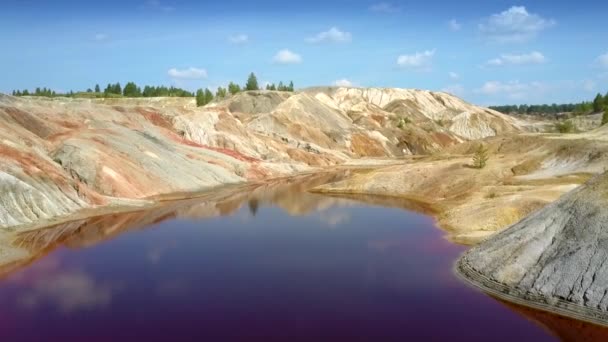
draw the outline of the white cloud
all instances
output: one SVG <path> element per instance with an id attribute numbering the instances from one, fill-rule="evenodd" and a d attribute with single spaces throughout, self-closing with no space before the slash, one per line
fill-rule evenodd
<path id="1" fill-rule="evenodd" d="M 547 62 L 545 57 L 542 53 L 535 51 L 527 54 L 522 54 L 518 55 L 514 54 L 503 54 L 499 57 L 490 60 L 485 63 L 486 66 L 495 66 L 518 65 L 541 64 Z"/>
<path id="2" fill-rule="evenodd" d="M 460 75 L 458 73 L 454 72 L 449 72 L 448 74 L 450 78 L 450 79 L 454 80 L 458 80 L 460 77 Z"/>
<path id="3" fill-rule="evenodd" d="M 434 48 L 433 50 L 427 50 L 423 52 L 416 52 L 415 54 L 407 55 L 402 55 L 398 56 L 397 61 L 397 66 L 404 68 L 408 68 L 420 70 L 429 70 L 431 66 L 431 62 L 435 52 Z"/>
<path id="4" fill-rule="evenodd" d="M 174 6 L 170 6 L 162 4 L 160 0 L 149 0 L 144 3 L 143 7 L 146 9 L 163 11 L 164 12 L 170 12 L 175 10 Z"/>
<path id="5" fill-rule="evenodd" d="M 448 26 L 451 31 L 459 31 L 462 27 L 463 26 L 454 19 L 452 19 L 448 22 Z"/>
<path id="6" fill-rule="evenodd" d="M 549 85 L 539 82 L 522 83 L 518 81 L 503 82 L 497 81 L 487 81 L 480 88 L 475 90 L 476 93 L 491 96 L 501 95 L 513 100 L 520 100 L 541 95 L 547 92 L 551 88 Z"/>
<path id="7" fill-rule="evenodd" d="M 398 12 L 402 9 L 398 7 L 397 7 L 390 3 L 385 2 L 381 2 L 372 5 L 369 7 L 370 11 L 382 13 L 394 13 Z"/>
<path id="8" fill-rule="evenodd" d="M 603 68 L 608 69 L 608 52 L 596 58 L 596 61 L 597 65 Z"/>
<path id="9" fill-rule="evenodd" d="M 203 69 L 192 67 L 185 69 L 181 69 L 172 68 L 168 70 L 168 74 L 171 78 L 176 79 L 188 79 L 192 80 L 197 79 L 203 79 L 207 78 L 207 70 Z"/>
<path id="10" fill-rule="evenodd" d="M 283 49 L 283 50 L 278 51 L 276 55 L 273 58 L 273 62 L 279 64 L 297 64 L 302 62 L 302 57 L 298 54 L 291 51 L 287 49 Z"/>
<path id="11" fill-rule="evenodd" d="M 22 295 L 17 300 L 22 307 L 30 309 L 35 309 L 48 304 L 55 306 L 58 311 L 65 313 L 106 307 L 111 303 L 113 288 L 107 284 L 100 284 L 90 276 L 81 272 L 75 271 L 48 275 L 38 279 L 28 286 Z"/>
<path id="12" fill-rule="evenodd" d="M 455 95 L 460 96 L 464 95 L 465 94 L 465 90 L 463 86 L 460 84 L 451 84 L 453 85 L 449 85 L 441 89 L 441 91 Z"/>
<path id="13" fill-rule="evenodd" d="M 104 33 L 96 33 L 93 38 L 94 40 L 99 42 L 106 41 L 109 39 L 109 35 Z"/>
<path id="14" fill-rule="evenodd" d="M 248 42 L 249 40 L 249 39 L 248 35 L 244 34 L 239 34 L 232 36 L 228 37 L 229 42 L 233 43 L 234 44 L 244 44 Z"/>
<path id="15" fill-rule="evenodd" d="M 523 42 L 535 37 L 540 32 L 555 25 L 556 22 L 552 19 L 545 19 L 536 14 L 530 13 L 522 6 L 514 6 L 500 13 L 491 15 L 490 17 L 483 20 L 479 25 L 480 32 L 486 36 L 489 40 L 500 42 Z"/>
<path id="16" fill-rule="evenodd" d="M 307 38 L 306 41 L 310 43 L 335 42 L 336 43 L 350 42 L 352 40 L 352 36 L 350 32 L 345 32 L 336 27 L 332 27 L 327 31 L 322 32 L 313 37 Z"/>
<path id="17" fill-rule="evenodd" d="M 334 85 L 340 87 L 351 87 L 355 85 L 350 81 L 351 80 L 346 79 L 340 79 L 333 82 Z"/>

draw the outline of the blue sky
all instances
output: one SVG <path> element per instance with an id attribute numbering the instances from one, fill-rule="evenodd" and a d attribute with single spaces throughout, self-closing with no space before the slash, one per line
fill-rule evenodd
<path id="1" fill-rule="evenodd" d="M 478 104 L 544 103 L 580 101 L 608 91 L 608 31 L 605 26 L 608 2 L 592 1 L 536 1 L 516 2 L 497 0 L 447 2 L 434 0 L 416 1 L 283 1 L 217 1 L 213 3 L 188 0 L 108 0 L 101 2 L 58 0 L 53 1 L 3 0 L 0 12 L 0 91 L 47 86 L 59 91 L 80 90 L 110 82 L 175 85 L 191 89 L 202 87 L 216 88 L 233 80 L 243 84 L 248 73 L 254 71 L 261 83 L 293 80 L 297 87 L 335 84 L 446 90 Z"/>

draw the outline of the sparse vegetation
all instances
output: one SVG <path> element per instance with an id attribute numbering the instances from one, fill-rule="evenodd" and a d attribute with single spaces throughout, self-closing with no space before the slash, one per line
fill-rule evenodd
<path id="1" fill-rule="evenodd" d="M 608 106 L 607 106 L 604 111 L 602 118 L 601 125 L 604 125 L 608 123 Z"/>
<path id="2" fill-rule="evenodd" d="M 409 118 L 405 117 L 401 118 L 400 118 L 397 124 L 397 127 L 401 129 L 403 129 L 405 128 L 407 124 L 411 123 L 411 120 Z"/>
<path id="3" fill-rule="evenodd" d="M 572 133 L 575 131 L 575 127 L 572 121 L 571 120 L 567 120 L 565 121 L 559 122 L 555 124 L 555 129 L 560 133 Z"/>
<path id="4" fill-rule="evenodd" d="M 433 121 L 438 125 L 442 127 L 444 127 L 445 123 L 442 119 L 438 119 Z"/>
<path id="5" fill-rule="evenodd" d="M 487 165 L 487 161 L 489 160 L 488 150 L 487 149 L 483 144 L 479 144 L 473 156 L 473 167 L 478 169 L 482 169 Z"/>

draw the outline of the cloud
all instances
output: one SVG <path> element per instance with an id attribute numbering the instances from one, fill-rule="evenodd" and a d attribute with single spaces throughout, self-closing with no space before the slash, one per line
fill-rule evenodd
<path id="1" fill-rule="evenodd" d="M 353 85 L 353 84 L 350 80 L 346 79 L 340 79 L 333 82 L 333 85 L 340 87 L 352 87 Z"/>
<path id="2" fill-rule="evenodd" d="M 449 72 L 448 75 L 450 78 L 450 79 L 454 80 L 458 80 L 460 77 L 460 75 L 458 73 L 454 72 Z"/>
<path id="3" fill-rule="evenodd" d="M 519 65 L 542 64 L 546 62 L 545 56 L 539 52 L 535 51 L 530 53 L 517 55 L 513 54 L 502 54 L 500 57 L 489 60 L 483 65 L 487 66 L 496 66 Z"/>
<path id="4" fill-rule="evenodd" d="M 306 41 L 310 43 L 316 43 L 329 42 L 340 43 L 349 42 L 352 40 L 352 36 L 350 32 L 345 32 L 336 27 L 332 27 L 327 31 L 322 32 L 313 37 L 307 38 Z"/>
<path id="5" fill-rule="evenodd" d="M 371 5 L 369 8 L 370 11 L 380 13 L 393 13 L 400 12 L 401 8 L 397 7 L 390 3 L 385 2 L 382 2 Z"/>
<path id="6" fill-rule="evenodd" d="M 162 4 L 160 0 L 149 0 L 144 3 L 143 8 L 151 10 L 156 10 L 164 12 L 170 12 L 175 10 L 174 6 L 170 6 Z"/>
<path id="7" fill-rule="evenodd" d="M 435 49 L 431 50 L 427 50 L 423 52 L 416 52 L 415 54 L 407 55 L 402 55 L 398 56 L 397 60 L 397 64 L 399 67 L 420 70 L 429 70 L 431 66 L 431 62 L 433 57 L 435 53 Z"/>
<path id="8" fill-rule="evenodd" d="M 93 39 L 98 42 L 107 41 L 109 39 L 109 35 L 104 33 L 98 33 L 94 35 Z"/>
<path id="9" fill-rule="evenodd" d="M 608 69 L 608 52 L 596 58 L 596 64 L 600 67 L 606 69 Z"/>
<path id="10" fill-rule="evenodd" d="M 278 51 L 276 55 L 273 58 L 273 62 L 279 64 L 298 64 L 302 62 L 302 57 L 298 54 L 291 51 L 287 49 L 283 49 L 283 50 Z"/>
<path id="11" fill-rule="evenodd" d="M 54 305 L 59 311 L 67 313 L 84 310 L 88 310 L 107 306 L 111 303 L 113 288 L 106 284 L 97 284 L 95 280 L 90 276 L 79 271 L 75 271 L 48 275 L 35 281 L 18 300 L 20 305 L 25 308 L 35 309 L 47 303 Z"/>
<path id="12" fill-rule="evenodd" d="M 203 79 L 207 78 L 207 70 L 203 69 L 192 67 L 185 69 L 181 69 L 172 68 L 168 70 L 168 74 L 171 78 L 176 79 L 188 79 L 190 80 Z"/>
<path id="13" fill-rule="evenodd" d="M 441 91 L 455 95 L 459 96 L 463 96 L 465 94 L 465 90 L 463 86 L 460 84 L 451 84 L 453 85 L 449 85 L 441 89 Z"/>
<path id="14" fill-rule="evenodd" d="M 521 100 L 530 97 L 538 96 L 547 92 L 551 87 L 544 83 L 535 81 L 528 83 L 522 83 L 518 81 L 503 82 L 497 81 L 487 81 L 479 88 L 473 92 L 490 96 L 503 95 L 512 100 Z"/>
<path id="15" fill-rule="evenodd" d="M 248 35 L 244 34 L 239 34 L 232 36 L 228 37 L 229 42 L 233 43 L 238 45 L 247 43 L 249 40 L 249 39 Z"/>
<path id="16" fill-rule="evenodd" d="M 462 27 L 463 26 L 454 19 L 452 19 L 448 22 L 448 26 L 451 31 L 459 31 Z"/>
<path id="17" fill-rule="evenodd" d="M 491 15 L 490 17 L 483 20 L 479 25 L 479 31 L 491 41 L 502 42 L 523 42 L 531 39 L 537 36 L 540 32 L 553 26 L 557 23 L 552 19 L 545 19 L 536 14 L 530 13 L 522 6 L 514 6 L 500 13 Z"/>

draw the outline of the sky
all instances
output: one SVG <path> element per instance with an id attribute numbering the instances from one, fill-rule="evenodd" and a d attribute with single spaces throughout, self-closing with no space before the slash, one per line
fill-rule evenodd
<path id="1" fill-rule="evenodd" d="M 325 85 L 414 88 L 449 92 L 479 105 L 562 103 L 590 100 L 599 92 L 608 92 L 608 30 L 605 25 L 608 1 L 533 1 L 517 2 L 497 0 L 457 1 L 448 2 L 433 0 L 415 1 L 309 0 L 305 1 L 249 0 L 200 1 L 188 0 L 141 0 L 69 1 L 2 0 L 0 13 L 0 93 L 45 86 L 58 91 L 83 90 L 112 82 L 178 86 L 191 90 L 207 87 L 215 89 L 232 81 L 244 84 L 249 73 L 255 72 L 260 83 L 293 81 L 297 88 Z"/>

